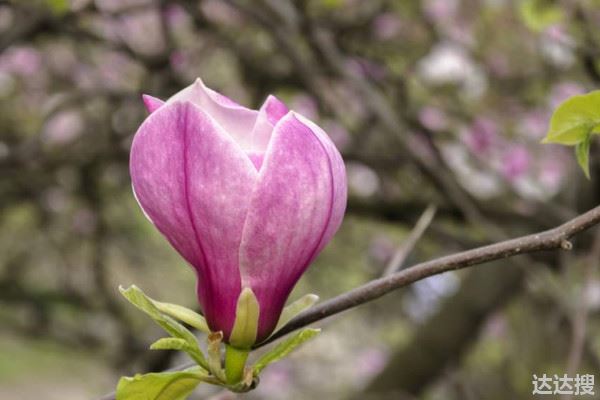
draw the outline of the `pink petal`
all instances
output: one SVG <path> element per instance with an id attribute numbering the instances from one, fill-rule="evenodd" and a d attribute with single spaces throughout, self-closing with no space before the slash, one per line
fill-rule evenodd
<path id="1" fill-rule="evenodd" d="M 289 111 L 285 104 L 271 94 L 260 108 L 256 122 L 251 134 L 251 147 L 247 151 L 253 154 L 252 158 L 257 159 L 261 154 L 264 155 L 271 137 L 274 127 L 280 119 L 284 117 Z M 259 168 L 262 162 L 262 158 L 256 167 Z"/>
<path id="2" fill-rule="evenodd" d="M 238 265 L 238 252 L 245 218 L 253 189 L 257 179 L 257 172 L 244 152 L 207 114 L 191 103 L 171 102 L 149 116 L 137 132 L 131 149 L 130 170 L 136 195 L 141 206 L 160 231 L 197 271 L 198 279 L 198 295 L 210 328 L 216 331 L 223 330 L 227 336 L 232 328 L 237 300 L 240 290 L 240 275 Z"/>
<path id="3" fill-rule="evenodd" d="M 288 107 L 281 101 L 273 95 L 269 95 L 261 108 L 261 112 L 264 108 L 268 121 L 273 125 L 276 125 L 279 120 L 283 118 L 289 111 Z"/>
<path id="4" fill-rule="evenodd" d="M 162 106 L 165 102 L 160 99 L 154 97 L 149 95 L 143 94 L 142 97 L 145 106 L 147 110 L 150 114 L 157 110 L 158 108 Z"/>
<path id="5" fill-rule="evenodd" d="M 299 278 L 338 227 L 345 207 L 346 189 L 344 166 L 336 149 L 324 133 L 309 126 L 302 117 L 290 111 L 276 126 L 260 172 L 256 190 L 252 197 L 240 248 L 240 268 L 243 286 L 251 286 L 258 299 L 261 307 L 258 336 L 259 340 L 264 339 L 273 329 L 288 295 Z"/>
<path id="6" fill-rule="evenodd" d="M 325 132 L 315 123 L 301 115 L 296 114 L 298 119 L 312 130 L 319 139 L 327 152 L 330 160 L 334 187 L 334 193 L 331 217 L 329 224 L 315 253 L 313 258 L 309 261 L 310 263 L 327 244 L 335 234 L 342 222 L 345 213 L 347 201 L 347 181 L 345 165 L 341 155 L 333 142 Z"/>
<path id="7" fill-rule="evenodd" d="M 256 122 L 258 112 L 244 107 L 236 103 L 232 100 L 212 90 L 205 86 L 201 79 L 198 78 L 194 83 L 179 92 L 166 101 L 170 103 L 181 101 L 188 101 L 193 103 L 209 115 L 230 135 L 245 149 L 251 148 L 251 133 Z"/>

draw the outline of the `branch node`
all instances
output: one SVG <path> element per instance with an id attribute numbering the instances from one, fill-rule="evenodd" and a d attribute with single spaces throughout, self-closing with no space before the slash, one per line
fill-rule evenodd
<path id="1" fill-rule="evenodd" d="M 569 251 L 572 250 L 573 246 L 573 245 L 569 240 L 565 239 L 563 239 L 560 244 L 561 249 Z"/>

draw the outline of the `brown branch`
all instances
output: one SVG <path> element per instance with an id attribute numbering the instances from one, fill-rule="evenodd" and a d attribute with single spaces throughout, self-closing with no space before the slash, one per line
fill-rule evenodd
<path id="1" fill-rule="evenodd" d="M 572 248 L 569 238 L 595 225 L 600 223 L 600 205 L 587 212 L 553 229 L 496 243 L 421 263 L 386 277 L 377 279 L 318 305 L 303 313 L 292 320 L 279 331 L 257 347 L 273 341 L 286 334 L 318 321 L 376 299 L 392 291 L 428 277 L 445 272 L 485 263 L 490 261 L 543 250 Z"/>
<path id="2" fill-rule="evenodd" d="M 302 313 L 291 321 L 267 340 L 255 346 L 256 349 L 276 340 L 289 333 L 321 320 L 371 301 L 395 290 L 429 277 L 446 272 L 482 264 L 491 261 L 544 250 L 560 249 L 571 250 L 572 244 L 568 241 L 571 237 L 588 229 L 600 223 L 600 205 L 586 212 L 555 228 L 537 233 L 508 240 L 423 262 L 385 277 L 374 280 L 322 303 Z M 98 400 L 114 400 L 114 393 L 102 397 Z M 187 364 L 172 370 L 187 368 L 191 364 Z"/>

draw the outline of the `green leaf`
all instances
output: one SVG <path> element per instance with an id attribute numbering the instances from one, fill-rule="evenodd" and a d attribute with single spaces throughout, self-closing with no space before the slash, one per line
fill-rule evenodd
<path id="1" fill-rule="evenodd" d="M 559 106 L 553 114 L 550 123 L 550 129 L 542 143 L 556 143 L 566 145 L 576 145 L 584 141 L 590 133 L 598 133 L 600 126 L 600 91 L 594 91 L 587 94 L 574 96 L 568 99 Z"/>
<path id="2" fill-rule="evenodd" d="M 139 374 L 133 377 L 122 377 L 118 384 L 116 394 L 116 400 L 183 400 L 187 398 L 201 381 L 208 377 L 199 367 L 194 367 L 183 371 L 155 373 L 150 373 L 142 375 Z"/>
<path id="3" fill-rule="evenodd" d="M 188 344 L 184 339 L 174 338 L 162 338 L 151 344 L 150 349 L 153 350 L 187 350 Z"/>
<path id="4" fill-rule="evenodd" d="M 309 308 L 316 303 L 319 299 L 318 295 L 312 294 L 307 294 L 284 308 L 279 319 L 276 327 L 274 332 L 276 332 L 288 322 L 303 311 Z"/>
<path id="5" fill-rule="evenodd" d="M 257 362 L 253 365 L 254 375 L 257 376 L 267 365 L 280 360 L 286 356 L 299 346 L 320 333 L 320 329 L 307 328 L 300 331 L 276 346 L 270 351 L 261 356 Z"/>
<path id="6" fill-rule="evenodd" d="M 169 316 L 164 314 L 155 306 L 154 301 L 145 295 L 141 289 L 134 285 L 126 289 L 118 287 L 123 296 L 135 306 L 148 315 L 159 325 L 172 336 L 184 340 L 187 344 L 186 351 L 192 359 L 208 371 L 208 364 L 198 346 L 195 336 L 189 330 Z"/>
<path id="7" fill-rule="evenodd" d="M 255 343 L 258 327 L 258 323 L 260 308 L 258 301 L 251 288 L 246 287 L 242 291 L 238 299 L 236 311 L 236 317 L 232 331 L 229 338 L 229 343 L 233 346 L 242 349 L 249 348 Z"/>
<path id="8" fill-rule="evenodd" d="M 175 304 L 161 302 L 154 300 L 152 300 L 155 306 L 162 312 L 172 317 L 176 318 L 189 325 L 201 331 L 206 333 L 210 333 L 210 329 L 209 329 L 205 319 L 203 316 L 188 308 Z"/>
<path id="9" fill-rule="evenodd" d="M 531 30 L 535 32 L 540 32 L 552 25 L 561 21 L 564 17 L 562 10 L 553 0 L 520 0 L 519 5 L 519 15 L 524 24 Z"/>
<path id="10" fill-rule="evenodd" d="M 585 139 L 585 140 L 577 144 L 575 148 L 576 156 L 578 163 L 582 169 L 586 177 L 590 180 L 589 159 L 589 153 L 591 141 L 591 134 L 588 134 Z"/>

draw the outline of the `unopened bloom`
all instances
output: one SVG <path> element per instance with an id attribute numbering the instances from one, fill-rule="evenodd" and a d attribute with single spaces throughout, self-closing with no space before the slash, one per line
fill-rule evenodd
<path id="1" fill-rule="evenodd" d="M 269 96 L 259 111 L 248 109 L 206 87 L 200 79 L 164 102 L 146 95 L 144 101 L 151 114 L 143 123 L 135 135 L 131 150 L 130 169 L 134 192 L 139 203 L 147 216 L 180 254 L 193 266 L 197 274 L 197 294 L 205 317 L 212 331 L 222 331 L 227 341 L 232 331 L 236 314 L 236 305 L 242 289 L 250 288 L 255 295 L 260 308 L 256 341 L 264 340 L 274 329 L 289 294 L 304 271 L 330 240 L 341 223 L 346 205 L 347 190 L 344 164 L 338 151 L 325 132 L 314 123 L 290 110 L 274 96 Z"/>

